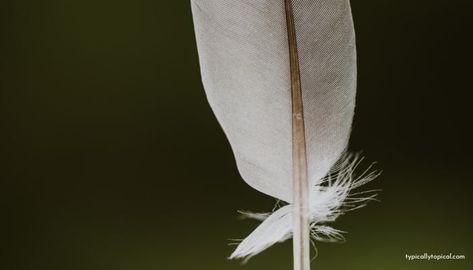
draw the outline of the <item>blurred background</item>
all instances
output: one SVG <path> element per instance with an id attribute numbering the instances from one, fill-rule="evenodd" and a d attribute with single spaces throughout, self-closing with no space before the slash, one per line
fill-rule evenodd
<path id="1" fill-rule="evenodd" d="M 0 148 L 1 252 L 0 269 L 68 270 L 267 269 L 279 270 L 292 268 L 291 242 L 280 244 L 253 259 L 247 265 L 225 260 L 234 248 L 228 245 L 228 238 L 243 238 L 256 227 L 256 221 L 238 221 L 236 209 L 272 210 L 274 200 L 248 187 L 238 174 L 230 147 L 207 103 L 201 83 L 189 1 L 19 0 L 0 3 Z M 472 239 L 471 193 L 472 187 L 471 122 L 471 62 L 472 1 L 447 0 L 354 0 L 352 4 L 358 39 L 359 74 L 358 103 L 349 150 L 363 150 L 368 161 L 377 161 L 384 174 L 369 187 L 383 189 L 379 202 L 340 218 L 335 228 L 349 231 L 346 244 L 318 244 L 319 256 L 313 263 L 315 269 L 471 269 Z M 468 258 L 462 261 L 406 261 L 405 254 L 461 253 Z"/>

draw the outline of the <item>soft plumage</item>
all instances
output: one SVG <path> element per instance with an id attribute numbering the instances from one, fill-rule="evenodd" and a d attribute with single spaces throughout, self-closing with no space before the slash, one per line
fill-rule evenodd
<path id="1" fill-rule="evenodd" d="M 356 55 L 355 36 L 349 0 L 244 0 L 191 0 L 203 83 L 208 100 L 231 145 L 241 177 L 253 188 L 288 204 L 270 214 L 247 214 L 250 217 L 265 221 L 239 245 L 230 258 L 246 258 L 256 254 L 275 243 L 290 238 L 293 227 L 292 215 L 293 211 L 302 209 L 300 216 L 306 211 L 310 216 L 310 228 L 312 237 L 317 240 L 335 240 L 344 238 L 340 232 L 324 224 L 334 220 L 350 205 L 362 205 L 372 197 L 355 198 L 350 195 L 351 190 L 374 178 L 374 173 L 360 179 L 352 177 L 357 158 L 351 156 L 341 157 L 347 148 L 355 107 L 356 85 Z M 293 175 L 295 171 L 293 150 L 295 141 L 300 141 L 305 148 L 303 161 L 307 166 L 304 170 L 310 190 L 309 210 L 290 206 L 294 201 Z M 293 115 L 294 72 L 290 65 L 290 48 L 291 24 L 295 31 L 292 36 L 297 44 L 297 66 L 300 70 L 300 81 L 303 109 L 301 114 Z M 294 138 L 294 117 L 303 120 L 304 127 L 303 138 Z M 292 10 L 288 15 L 288 5 Z M 288 18 L 294 19 L 290 25 Z"/>
<path id="2" fill-rule="evenodd" d="M 333 168 L 331 172 L 324 178 L 313 182 L 314 183 L 310 188 L 310 215 L 311 235 L 312 241 L 333 242 L 344 241 L 343 231 L 332 228 L 328 224 L 335 221 L 340 216 L 347 212 L 363 207 L 370 201 L 375 199 L 376 195 L 376 190 L 357 191 L 359 187 L 375 179 L 380 174 L 372 169 L 371 165 L 358 176 L 355 171 L 363 159 L 357 154 L 346 154 L 342 158 Z M 252 219 L 262 221 L 262 224 L 240 243 L 237 248 L 230 257 L 232 259 L 240 258 L 247 259 L 263 251 L 267 248 L 277 243 L 282 242 L 290 238 L 292 233 L 292 205 L 289 204 L 274 210 L 272 213 L 253 213 L 245 211 L 239 211 L 243 216 Z"/>

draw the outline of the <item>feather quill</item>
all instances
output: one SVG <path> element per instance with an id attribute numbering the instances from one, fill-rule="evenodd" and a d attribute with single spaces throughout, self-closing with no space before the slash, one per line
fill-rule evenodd
<path id="1" fill-rule="evenodd" d="M 355 106 L 356 84 L 356 59 L 355 36 L 349 0 L 191 0 L 202 78 L 208 100 L 232 147 L 240 174 L 250 187 L 288 204 L 271 213 L 263 214 L 244 213 L 248 217 L 262 221 L 261 225 L 241 242 L 230 258 L 250 258 L 274 244 L 286 240 L 292 236 L 294 240 L 294 269 L 305 270 L 310 268 L 309 250 L 310 238 L 319 241 L 332 241 L 343 240 L 342 232 L 325 225 L 346 211 L 360 207 L 373 198 L 374 194 L 353 195 L 353 190 L 375 178 L 377 173 L 365 173 L 360 177 L 355 176 L 354 171 L 360 160 L 358 155 L 344 154 L 348 143 Z"/>

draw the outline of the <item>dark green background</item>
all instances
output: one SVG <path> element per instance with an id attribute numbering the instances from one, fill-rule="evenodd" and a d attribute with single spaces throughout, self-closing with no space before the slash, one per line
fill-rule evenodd
<path id="1" fill-rule="evenodd" d="M 201 83 L 189 1 L 98 1 L 86 0 L 26 1 L 4 1 L 0 4 L 1 36 L 0 114 L 1 250 L 0 269 L 64 270 L 233 269 L 292 269 L 291 242 L 278 245 L 255 258 L 245 267 L 225 259 L 232 252 L 227 239 L 244 237 L 257 225 L 252 221 L 237 221 L 236 209 L 270 210 L 274 201 L 248 187 L 238 175 L 230 148 L 207 103 Z M 314 269 L 471 269 L 472 240 L 471 193 L 472 182 L 471 133 L 471 64 L 472 4 L 465 0 L 357 0 L 352 3 L 358 37 L 359 69 L 358 105 L 350 147 L 354 151 L 363 150 L 369 160 L 376 160 L 384 173 L 371 187 L 382 188 L 381 202 L 342 217 L 336 226 L 349 232 L 346 244 L 319 244 L 319 257 L 314 263 Z M 466 261 L 407 262 L 405 253 L 464 253 Z"/>

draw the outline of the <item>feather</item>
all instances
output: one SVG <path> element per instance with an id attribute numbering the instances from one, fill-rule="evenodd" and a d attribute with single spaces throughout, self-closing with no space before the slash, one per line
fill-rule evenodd
<path id="1" fill-rule="evenodd" d="M 255 231 L 242 241 L 230 258 L 250 258 L 272 245 L 293 237 L 295 269 L 309 269 L 309 237 L 319 241 L 334 241 L 343 239 L 342 232 L 323 224 L 333 221 L 345 211 L 362 206 L 373 197 L 369 195 L 359 198 L 350 195 L 352 190 L 373 179 L 378 174 L 369 172 L 360 178 L 354 177 L 354 169 L 360 160 L 358 155 L 344 155 L 350 134 L 355 105 L 356 83 L 356 59 L 355 36 L 349 0 L 191 0 L 203 84 L 208 100 L 231 145 L 241 177 L 253 188 L 288 204 L 270 213 L 261 214 L 243 213 L 248 217 L 263 221 Z"/>

